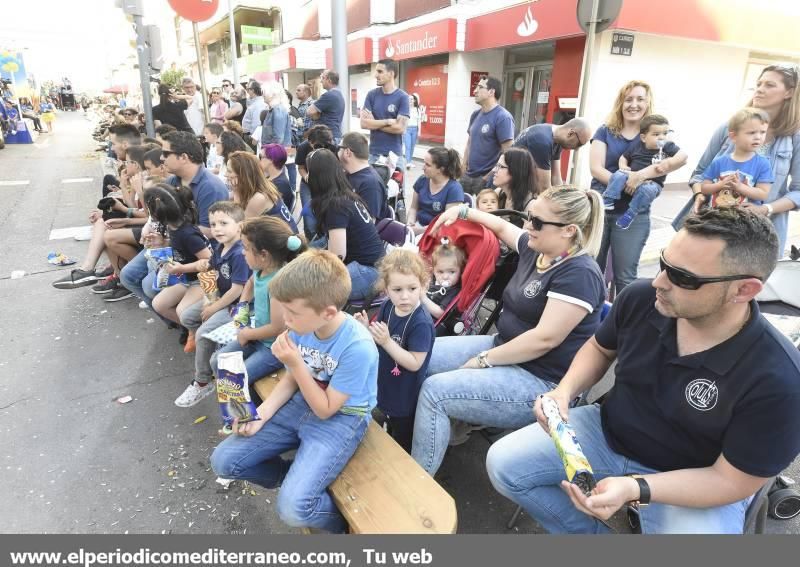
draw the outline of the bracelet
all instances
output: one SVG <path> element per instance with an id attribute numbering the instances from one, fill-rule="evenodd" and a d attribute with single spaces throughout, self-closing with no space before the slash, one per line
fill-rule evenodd
<path id="1" fill-rule="evenodd" d="M 771 204 L 767 203 L 763 205 L 767 208 L 767 216 L 772 216 L 774 211 L 773 207 Z"/>
<path id="2" fill-rule="evenodd" d="M 128 208 L 126 213 L 126 217 L 128 218 L 132 218 L 133 216 L 134 209 L 132 208 Z"/>
<path id="3" fill-rule="evenodd" d="M 468 218 L 469 210 L 469 206 L 466 204 L 461 204 L 459 208 L 459 211 L 458 218 L 462 220 L 467 220 Z"/>

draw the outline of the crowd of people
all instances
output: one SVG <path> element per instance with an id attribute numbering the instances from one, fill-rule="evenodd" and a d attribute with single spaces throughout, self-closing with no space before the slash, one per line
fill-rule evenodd
<path id="1" fill-rule="evenodd" d="M 406 248 L 387 249 L 376 223 L 393 216 L 385 183 L 372 166 L 394 153 L 402 172 L 412 158 L 419 122 L 419 99 L 397 87 L 398 63 L 382 59 L 358 120 L 368 135 L 340 130 L 345 104 L 334 70 L 320 74 L 326 92 L 314 101 L 308 84 L 296 86 L 297 107 L 280 84 L 249 82 L 244 90 L 225 81 L 205 102 L 188 79 L 179 95 L 162 84 L 153 115 L 159 122 L 155 139 L 142 137 L 134 110 L 109 129 L 117 171 L 103 180 L 100 204 L 89 216 L 93 229 L 86 258 L 54 287 L 88 286 L 111 302 L 135 296 L 168 326 L 180 330 L 184 350 L 196 355 L 191 381 L 174 401 L 179 408 L 193 406 L 214 392 L 218 354 L 241 351 L 251 383 L 285 367 L 288 372 L 258 409 L 260 419 L 235 425 L 210 458 L 213 470 L 224 479 L 245 479 L 269 488 L 281 485 L 276 510 L 289 525 L 341 532 L 347 527 L 326 489 L 353 455 L 376 409 L 397 442 L 432 476 L 437 472 L 456 433 L 487 426 L 512 431 L 490 447 L 486 465 L 492 485 L 552 532 L 602 532 L 607 518 L 628 502 L 639 506 L 643 532 L 740 532 L 751 496 L 800 454 L 800 353 L 761 317 L 755 298 L 784 252 L 788 213 L 800 204 L 800 93 L 797 66 L 769 65 L 760 75 L 752 101 L 715 132 L 692 177 L 693 198 L 661 256 L 656 279 L 636 281 L 639 259 L 650 229 L 650 209 L 669 175 L 690 159 L 669 137 L 669 119 L 654 113 L 654 94 L 646 81 L 623 84 L 605 123 L 595 130 L 580 116 L 560 125 L 536 124 L 516 135 L 512 116 L 500 105 L 502 82 L 486 76 L 477 85 L 466 150 L 432 146 L 423 157 L 423 176 L 414 182 L 405 222 L 411 232 L 434 234 L 453 223 L 477 223 L 496 235 L 506 258 L 516 258 L 493 335 L 441 336 L 434 324 L 464 285 L 466 252 L 444 237 L 429 260 Z M 567 482 L 540 405 L 543 394 L 557 402 L 560 414 L 573 425 L 599 481 L 592 495 Z M 563 184 L 561 154 L 590 144 L 591 188 Z M 572 406 L 615 362 L 615 385 L 602 406 Z M 220 350 L 207 334 L 232 321 L 247 306 L 253 320 Z M 611 253 L 617 297 L 605 318 L 607 254 Z M 344 309 L 379 292 L 384 299 L 374 312 Z M 200 280 L 213 272 L 217 291 L 210 297 Z M 208 103 L 212 121 L 202 124 L 202 105 Z M 491 213 L 499 209 L 517 211 L 507 219 Z M 169 261 L 153 261 L 169 245 Z M 111 265 L 96 269 L 103 251 Z M 280 455 L 298 448 L 292 461 Z"/>

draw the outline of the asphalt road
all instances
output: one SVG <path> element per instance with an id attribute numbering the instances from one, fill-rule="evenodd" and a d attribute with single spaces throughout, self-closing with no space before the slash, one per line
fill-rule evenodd
<path id="1" fill-rule="evenodd" d="M 10 145 L 0 152 L 0 242 L 0 304 L 3 308 L 0 325 L 0 469 L 3 473 L 0 507 L 3 511 L 2 533 L 292 533 L 275 515 L 273 490 L 235 483 L 226 491 L 216 484 L 207 457 L 220 440 L 218 410 L 212 396 L 189 410 L 177 408 L 172 402 L 191 378 L 192 356 L 182 353 L 176 331 L 170 331 L 133 299 L 108 305 L 86 288 L 59 291 L 49 284 L 65 270 L 47 264 L 47 253 L 55 250 L 80 259 L 88 244 L 71 239 L 49 240 L 51 230 L 87 225 L 87 214 L 99 198 L 101 171 L 89 122 L 77 113 L 58 113 L 55 133 L 42 136 L 35 145 Z M 451 449 L 436 479 L 457 499 L 460 533 L 502 533 L 515 506 L 493 491 L 485 474 L 484 459 L 489 441 L 475 433 L 468 443 Z M 770 532 L 800 533 L 800 522 L 769 522 Z M 513 532 L 537 533 L 542 530 L 524 514 Z M 129 394 L 134 401 L 123 405 L 114 400 Z M 23 278 L 11 279 L 12 271 L 25 271 Z"/>

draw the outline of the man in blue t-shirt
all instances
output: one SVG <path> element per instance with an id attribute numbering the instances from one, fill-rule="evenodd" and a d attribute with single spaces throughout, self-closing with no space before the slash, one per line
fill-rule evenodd
<path id="1" fill-rule="evenodd" d="M 391 217 L 387 201 L 387 188 L 379 174 L 368 162 L 369 154 L 367 137 L 357 132 L 351 132 L 344 136 L 337 155 L 347 173 L 347 178 L 353 189 L 365 202 L 372 217 L 377 220 Z"/>
<path id="2" fill-rule="evenodd" d="M 499 79 L 489 76 L 481 79 L 474 90 L 475 101 L 481 108 L 473 112 L 469 120 L 467 144 L 464 153 L 464 175 L 459 180 L 465 192 L 475 195 L 487 186 L 489 176 L 503 152 L 511 146 L 515 128 L 513 116 L 497 102 L 502 95 L 502 84 Z"/>
<path id="3" fill-rule="evenodd" d="M 398 157 L 397 167 L 405 170 L 405 160 L 402 150 L 402 140 L 410 114 L 409 105 L 409 95 L 396 85 L 399 69 L 398 63 L 390 59 L 383 59 L 376 64 L 375 74 L 378 87 L 368 92 L 360 117 L 360 127 L 370 130 L 369 160 L 372 164 L 381 156 L 387 156 L 389 152 L 394 152 Z"/>
<path id="4" fill-rule="evenodd" d="M 345 103 L 343 95 L 338 87 L 339 79 L 339 75 L 336 71 L 330 70 L 324 70 L 320 76 L 322 86 L 327 90 L 321 97 L 307 108 L 306 112 L 306 116 L 316 121 L 317 124 L 322 124 L 328 126 L 333 133 L 334 140 L 337 144 L 341 140 L 342 134 L 342 123 L 345 107 Z"/>
<path id="5" fill-rule="evenodd" d="M 539 193 L 551 187 L 563 184 L 560 161 L 563 150 L 576 150 L 590 141 L 592 132 L 588 122 L 582 118 L 574 118 L 560 126 L 544 123 L 531 126 L 522 131 L 513 143 L 513 147 L 521 147 L 527 149 L 531 154 L 536 165 L 536 188 Z"/>
<path id="6" fill-rule="evenodd" d="M 366 433 L 377 398 L 378 352 L 370 333 L 351 316 L 340 309 L 350 295 L 351 283 L 344 265 L 330 252 L 312 249 L 290 262 L 270 281 L 270 297 L 281 306 L 288 331 L 281 333 L 272 345 L 272 353 L 286 366 L 286 373 L 257 410 L 260 419 L 245 424 L 234 422 L 234 432 L 214 450 L 210 461 L 216 474 L 227 479 L 246 479 L 267 488 L 280 487 L 275 505 L 280 518 L 292 527 L 310 527 L 343 534 L 347 525 L 327 490 L 348 462 Z M 293 459 L 286 460 L 280 455 L 297 448 Z"/>
<path id="7" fill-rule="evenodd" d="M 689 217 L 661 255 L 661 270 L 653 281 L 640 280 L 626 287 L 595 334 L 579 351 L 557 387 L 544 395 L 557 402 L 561 416 L 568 419 L 593 469 L 597 487 L 589 495 L 565 480 L 562 459 L 549 435 L 540 400 L 534 404 L 538 422 L 511 434 L 492 445 L 487 458 L 487 473 L 496 489 L 519 504 L 549 532 L 596 533 L 608 530 L 603 522 L 627 503 L 638 509 L 642 530 L 647 533 L 742 533 L 745 513 L 753 493 L 794 461 L 800 451 L 800 354 L 793 344 L 761 316 L 756 298 L 776 264 L 778 237 L 769 219 L 744 208 L 710 209 Z M 595 385 L 616 361 L 614 385 L 603 404 L 569 409 L 571 399 Z"/>

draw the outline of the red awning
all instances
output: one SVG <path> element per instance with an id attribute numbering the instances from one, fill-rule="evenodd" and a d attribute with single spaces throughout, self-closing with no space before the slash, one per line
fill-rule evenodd
<path id="1" fill-rule="evenodd" d="M 114 94 L 124 94 L 130 92 L 129 85 L 121 84 L 119 85 L 114 85 L 108 88 L 104 89 L 103 93 Z"/>

